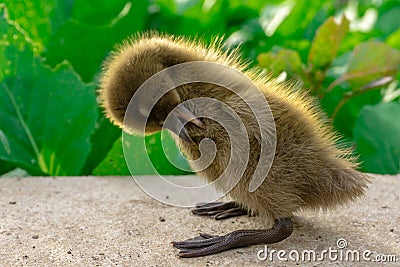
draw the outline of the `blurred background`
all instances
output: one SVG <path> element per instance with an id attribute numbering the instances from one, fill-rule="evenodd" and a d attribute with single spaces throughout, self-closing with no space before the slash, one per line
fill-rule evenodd
<path id="1" fill-rule="evenodd" d="M 133 35 L 150 30 L 196 38 L 208 43 L 215 36 L 224 36 L 224 47 L 229 50 L 239 46 L 243 56 L 253 67 L 264 68 L 280 80 L 298 83 L 317 97 L 335 128 L 342 136 L 340 143 L 354 148 L 354 153 L 358 155 L 363 172 L 400 174 L 400 51 L 400 5 L 398 0 L 326 0 L 303 1 L 299 0 L 117 0 L 5 0 L 0 6 L 0 176 L 49 175 L 129 175 L 122 151 L 121 130 L 109 123 L 99 108 L 96 90 L 103 60 L 123 40 Z M 160 144 L 160 134 L 146 137 L 147 154 L 160 174 L 188 174 L 171 165 L 165 157 Z M 143 162 L 143 153 L 139 151 L 132 157 L 136 174 L 151 174 L 155 171 Z M 167 150 L 179 160 L 184 160 L 170 138 L 166 137 Z M 141 140 L 132 138 L 131 145 Z"/>

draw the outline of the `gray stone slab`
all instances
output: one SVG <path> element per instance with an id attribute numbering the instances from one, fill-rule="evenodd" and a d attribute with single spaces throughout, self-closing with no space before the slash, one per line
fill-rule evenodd
<path id="1" fill-rule="evenodd" d="M 179 259 L 170 242 L 182 240 L 196 235 L 200 232 L 221 234 L 240 229 L 263 228 L 263 223 L 258 218 L 245 216 L 221 221 L 190 215 L 190 209 L 173 207 L 161 203 L 151 198 L 141 191 L 130 177 L 31 177 L 27 178 L 0 178 L 0 266 L 319 266 L 376 266 L 377 262 L 355 261 L 330 261 L 327 254 L 324 261 L 280 261 L 275 253 L 272 260 L 259 261 L 256 254 L 265 247 L 261 245 L 238 249 L 201 258 Z M 373 260 L 376 256 L 395 255 L 397 263 L 386 264 L 390 266 L 400 266 L 400 176 L 375 176 L 366 196 L 350 205 L 326 212 L 316 211 L 301 211 L 294 217 L 295 227 L 293 235 L 283 242 L 266 246 L 270 250 L 286 250 L 284 257 L 296 256 L 294 249 L 301 255 L 306 250 L 314 250 L 320 255 L 323 250 L 338 250 L 337 255 L 355 250 L 361 254 L 370 251 L 369 258 Z M 338 249 L 337 244 L 338 239 L 345 239 L 348 245 L 343 249 Z"/>

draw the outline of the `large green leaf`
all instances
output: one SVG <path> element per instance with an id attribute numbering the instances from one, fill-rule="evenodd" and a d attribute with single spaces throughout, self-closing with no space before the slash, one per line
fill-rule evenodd
<path id="1" fill-rule="evenodd" d="M 173 140 L 168 134 L 157 133 L 153 135 L 144 137 L 146 142 L 145 147 L 146 151 L 142 150 L 143 146 L 143 137 L 132 136 L 125 134 L 123 139 L 124 145 L 124 152 L 122 146 L 122 138 L 116 140 L 113 147 L 105 158 L 96 168 L 93 173 L 96 175 L 126 175 L 130 173 L 127 167 L 127 162 L 133 175 L 156 174 L 171 175 L 188 174 L 188 171 L 183 171 L 173 166 L 166 156 L 166 154 L 170 157 L 173 162 L 187 170 L 190 169 L 186 161 L 180 153 Z M 144 159 L 148 157 L 150 161 Z M 125 152 L 126 159 L 124 156 Z"/>
<path id="2" fill-rule="evenodd" d="M 71 18 L 76 21 L 83 24 L 103 26 L 104 25 L 111 25 L 116 22 L 115 20 L 127 14 L 132 9 L 137 14 L 138 24 L 142 24 L 144 21 L 142 20 L 146 15 L 147 12 L 142 8 L 147 6 L 146 1 L 113 0 L 74 0 L 71 9 Z M 61 2 L 66 2 L 65 0 Z"/>
<path id="3" fill-rule="evenodd" d="M 325 69 L 329 66 L 336 56 L 342 41 L 349 28 L 349 22 L 344 16 L 341 22 L 336 23 L 334 18 L 331 17 L 323 23 L 318 29 L 316 35 L 314 39 L 309 53 L 308 62 L 309 66 L 313 69 Z"/>
<path id="4" fill-rule="evenodd" d="M 397 0 L 387 0 L 382 2 L 382 6 L 378 9 L 379 15 L 376 23 L 375 28 L 379 29 L 382 35 L 386 36 L 399 29 L 399 24 L 400 8 L 399 1 Z"/>
<path id="5" fill-rule="evenodd" d="M 289 40 L 298 40 L 303 39 L 306 33 L 306 37 L 311 39 L 313 32 L 311 34 L 306 32 L 306 29 L 313 23 L 317 16 L 316 15 L 323 10 L 327 11 L 327 16 L 330 16 L 328 11 L 332 8 L 330 2 L 325 0 L 305 1 L 293 1 L 287 0 L 286 3 L 294 5 L 289 15 L 282 23 L 277 30 L 276 33 L 286 38 L 290 36 Z M 322 20 L 326 19 L 323 16 Z"/>
<path id="6" fill-rule="evenodd" d="M 134 3 L 128 2 L 113 19 L 110 24 L 102 25 L 85 24 L 73 18 L 71 18 L 55 30 L 46 45 L 47 49 L 45 54 L 46 62 L 54 66 L 64 60 L 68 60 L 74 68 L 81 76 L 84 81 L 92 81 L 95 74 L 100 71 L 102 62 L 115 45 L 122 42 L 122 40 L 142 30 L 147 16 L 147 1 L 135 1 Z M 101 10 L 91 9 L 92 16 L 102 16 Z M 97 3 L 92 4 L 97 6 Z"/>
<path id="7" fill-rule="evenodd" d="M 149 157 L 152 164 L 156 170 L 160 174 L 173 174 L 177 175 L 182 174 L 188 174 L 188 172 L 184 170 L 190 170 L 189 166 L 185 159 L 180 152 L 171 136 L 170 136 L 168 132 L 162 132 L 145 137 L 146 143 L 146 151 Z M 132 143 L 136 142 L 142 142 L 141 140 L 137 141 L 137 137 L 124 135 L 124 141 L 128 141 Z M 178 166 L 182 166 L 183 170 L 174 166 L 173 164 Z M 134 166 L 135 170 L 141 167 L 136 167 L 136 163 Z M 135 156 L 136 158 L 140 158 L 140 154 Z M 126 149 L 125 154 L 131 150 Z M 131 167 L 133 165 L 128 165 Z"/>
<path id="8" fill-rule="evenodd" d="M 280 25 L 290 14 L 295 5 L 292 1 L 285 1 L 285 2 L 277 4 L 270 4 L 270 3 L 265 6 L 262 11 L 259 18 L 260 23 L 264 31 L 267 36 L 272 36 Z"/>
<path id="9" fill-rule="evenodd" d="M 87 158 L 85 165 L 82 170 L 82 175 L 90 175 L 97 165 L 98 166 L 102 162 L 112 148 L 114 143 L 118 138 L 121 134 L 121 130 L 117 127 L 111 124 L 112 123 L 99 112 L 100 119 L 96 124 L 95 129 L 90 139 L 92 145 L 91 150 Z"/>
<path id="10" fill-rule="evenodd" d="M 11 164 L 5 161 L 0 160 L 0 176 L 14 169 L 16 167 Z"/>
<path id="11" fill-rule="evenodd" d="M 382 77 L 396 75 L 400 64 L 400 52 L 397 50 L 392 48 L 384 43 L 376 41 L 369 41 L 360 44 L 354 49 L 347 71 L 330 85 L 329 90 L 342 82 L 347 81 L 351 86 L 354 91 L 358 91 L 365 85 Z"/>
<path id="12" fill-rule="evenodd" d="M 130 175 L 130 173 L 125 160 L 122 147 L 122 138 L 118 138 L 114 143 L 111 149 L 107 154 L 103 161 L 101 161 L 99 165 L 93 170 L 93 174 L 101 176 L 108 175 Z M 140 164 L 141 160 L 136 163 Z"/>
<path id="13" fill-rule="evenodd" d="M 128 2 L 124 0 L 109 1 L 105 0 L 79 0 L 73 1 L 51 0 L 33 0 L 21 1 L 5 0 L 10 12 L 10 18 L 20 24 L 27 34 L 34 42 L 39 44 L 40 49 L 45 57 L 48 64 L 55 66 L 63 61 L 68 60 L 84 81 L 92 81 L 95 75 L 101 68 L 101 63 L 113 46 L 129 36 L 143 29 L 147 18 L 148 1 L 138 1 Z"/>
<path id="14" fill-rule="evenodd" d="M 400 50 L 400 27 L 398 30 L 394 32 L 387 38 L 386 43 L 392 47 L 397 49 Z"/>
<path id="15" fill-rule="evenodd" d="M 206 40 L 210 39 L 211 35 L 221 34 L 225 34 L 227 16 L 230 14 L 227 10 L 229 6 L 228 0 L 214 1 L 196 0 L 198 1 L 183 1 L 161 0 L 156 0 L 155 3 L 158 8 L 158 12 L 154 13 L 150 20 L 150 28 L 156 28 L 161 31 L 176 34 L 190 36 L 197 36 L 202 35 Z M 203 35 L 206 31 L 208 35 Z"/>
<path id="16" fill-rule="evenodd" d="M 26 37 L 13 22 L 7 20 L 3 11 L 0 20 L 0 32 L 2 33 L 0 41 L 0 63 L 1 67 L 0 84 L 0 130 L 3 134 L 3 139 L 0 146 L 0 159 L 26 169 L 35 174 L 64 175 L 78 175 L 85 161 L 90 149 L 89 137 L 97 119 L 94 85 L 85 85 L 66 62 L 52 70 L 44 66 L 41 60 L 33 56 L 32 48 Z"/>
<path id="17" fill-rule="evenodd" d="M 271 52 L 259 54 L 257 58 L 260 67 L 268 68 L 276 77 L 278 75 L 285 70 L 290 78 L 295 77 L 299 77 L 304 79 L 305 74 L 303 70 L 303 66 L 299 55 L 297 51 L 285 49 L 280 49 L 277 53 Z"/>
<path id="18" fill-rule="evenodd" d="M 62 25 L 69 18 L 73 3 L 72 1 L 42 0 L 26 0 L 22 1 L 6 0 L 4 1 L 9 13 L 10 19 L 18 23 L 24 31 L 27 36 L 37 45 L 40 51 L 45 50 L 47 42 L 51 36 L 51 32 L 57 29 L 59 25 Z"/>
<path id="19" fill-rule="evenodd" d="M 381 102 L 382 96 L 379 90 L 371 90 L 355 97 L 349 99 L 341 108 L 336 115 L 333 122 L 336 129 L 343 135 L 347 138 L 352 138 L 355 125 L 360 112 L 365 105 L 373 105 Z M 334 97 L 330 94 L 335 94 L 335 92 L 331 92 L 326 98 L 325 102 L 334 101 Z M 337 92 L 342 92 L 343 88 L 336 88 Z M 339 100 L 343 99 L 343 95 L 339 95 Z"/>
<path id="20" fill-rule="evenodd" d="M 400 103 L 395 102 L 391 103 L 383 103 L 373 106 L 365 106 L 360 113 L 354 132 L 354 136 L 357 146 L 357 150 L 360 155 L 360 159 L 363 163 L 363 170 L 369 172 L 382 174 L 387 173 L 393 174 L 400 173 L 400 144 L 399 140 L 400 132 Z"/>

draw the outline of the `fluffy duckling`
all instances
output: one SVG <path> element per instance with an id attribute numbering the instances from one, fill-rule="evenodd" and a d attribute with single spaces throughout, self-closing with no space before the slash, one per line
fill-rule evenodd
<path id="1" fill-rule="evenodd" d="M 250 148 L 249 160 L 242 177 L 228 194 L 235 202 L 225 203 L 210 203 L 197 206 L 193 213 L 201 215 L 214 215 L 218 219 L 241 215 L 247 212 L 260 216 L 270 228 L 253 230 L 238 230 L 222 236 L 217 236 L 206 234 L 180 242 L 173 242 L 174 246 L 180 250 L 179 257 L 193 257 L 209 255 L 230 249 L 258 244 L 274 243 L 285 239 L 291 235 L 293 228 L 291 217 L 295 211 L 305 208 L 326 208 L 353 200 L 363 194 L 368 184 L 368 177 L 354 169 L 358 166 L 349 155 L 349 151 L 335 145 L 337 137 L 327 124 L 315 100 L 305 92 L 287 84 L 279 83 L 247 67 L 239 58 L 236 52 L 230 53 L 223 52 L 219 41 L 207 46 L 176 37 L 151 33 L 134 38 L 126 42 L 106 60 L 101 78 L 99 93 L 107 117 L 117 125 L 130 133 L 139 134 L 151 134 L 161 130 L 167 115 L 173 111 L 172 124 L 168 128 L 175 133 L 176 141 L 182 151 L 189 159 L 194 160 L 200 156 L 199 145 L 202 139 L 209 138 L 213 140 L 217 149 L 215 160 L 205 169 L 197 173 L 211 182 L 218 178 L 227 166 L 231 149 L 228 135 L 221 125 L 208 118 L 196 118 L 195 111 L 182 107 L 174 109 L 179 104 L 193 98 L 207 97 L 216 99 L 231 107 L 241 118 L 247 131 Z M 258 162 L 260 153 L 260 130 L 255 128 L 255 118 L 243 100 L 234 93 L 222 87 L 208 83 L 193 83 L 179 86 L 162 97 L 149 113 L 144 130 L 137 128 L 135 122 L 124 122 L 124 117 L 130 100 L 140 86 L 153 75 L 171 66 L 195 61 L 215 62 L 232 68 L 246 75 L 260 90 L 269 104 L 276 127 L 276 147 L 275 156 L 268 175 L 262 184 L 253 193 L 248 190 L 250 181 Z M 254 93 L 253 89 L 245 87 L 239 89 L 248 94 Z M 142 97 L 145 103 L 147 97 L 145 93 Z"/>

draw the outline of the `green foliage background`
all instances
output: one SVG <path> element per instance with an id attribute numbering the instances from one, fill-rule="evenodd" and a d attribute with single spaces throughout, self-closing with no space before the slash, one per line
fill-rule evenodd
<path id="1" fill-rule="evenodd" d="M 30 175 L 129 175 L 122 152 L 121 131 L 105 119 L 97 103 L 96 85 L 102 62 L 116 44 L 134 34 L 152 29 L 171 34 L 200 37 L 207 42 L 217 35 L 223 35 L 227 50 L 241 45 L 242 54 L 257 67 L 265 68 L 280 80 L 291 80 L 301 84 L 319 98 L 321 105 L 347 144 L 353 146 L 361 161 L 363 171 L 379 173 L 400 173 L 400 90 L 399 86 L 400 44 L 400 6 L 397 0 L 343 0 L 331 1 L 271 0 L 267 1 L 243 0 L 34 0 L 20 1 L 6 0 L 0 7 L 0 175 L 16 168 L 25 169 Z M 157 170 L 164 174 L 182 174 L 186 173 L 173 167 L 162 154 L 160 134 L 146 137 L 148 153 Z M 140 160 L 146 155 L 138 153 L 133 157 L 136 173 L 147 174 L 153 171 Z M 170 138 L 166 137 L 168 148 L 178 159 L 182 157 Z M 129 141 L 132 146 L 139 140 L 133 137 Z"/>

